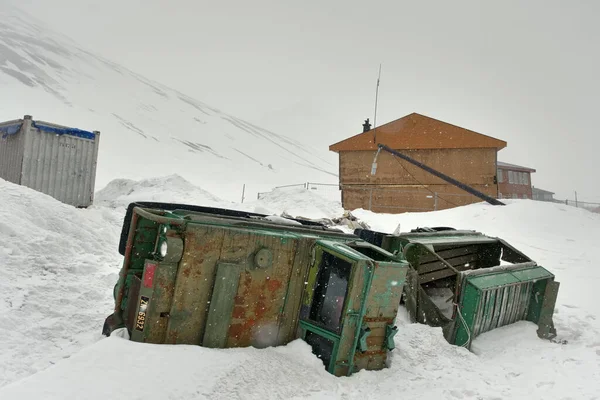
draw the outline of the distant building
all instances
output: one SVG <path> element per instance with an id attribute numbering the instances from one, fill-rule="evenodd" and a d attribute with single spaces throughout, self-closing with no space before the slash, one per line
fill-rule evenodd
<path id="1" fill-rule="evenodd" d="M 532 199 L 531 173 L 536 172 L 536 170 L 531 168 L 497 161 L 497 168 L 498 190 L 498 198 L 528 199 Z"/>
<path id="2" fill-rule="evenodd" d="M 416 113 L 412 113 L 401 118 L 372 129 L 367 120 L 363 126 L 363 132 L 331 145 L 329 149 L 339 154 L 339 174 L 342 204 L 345 209 L 363 208 L 378 212 L 396 213 L 450 208 L 483 201 L 459 188 L 409 163 L 394 157 L 385 151 L 378 155 L 376 175 L 370 173 L 379 142 L 399 151 L 492 197 L 497 197 L 496 169 L 497 153 L 508 144 L 504 141 Z"/>
<path id="3" fill-rule="evenodd" d="M 555 202 L 554 195 L 556 193 L 533 187 L 532 188 L 532 196 L 533 200 L 551 202 Z"/>

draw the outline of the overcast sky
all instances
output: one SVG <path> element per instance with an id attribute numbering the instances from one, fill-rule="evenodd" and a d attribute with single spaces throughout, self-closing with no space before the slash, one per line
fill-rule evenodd
<path id="1" fill-rule="evenodd" d="M 360 132 L 363 119 L 373 117 L 378 64 L 383 63 L 377 120 L 378 125 L 417 112 L 505 140 L 509 146 L 499 153 L 499 160 L 536 168 L 532 184 L 571 198 L 576 189 L 581 200 L 600 201 L 599 133 L 597 124 L 600 62 L 600 1 L 450 1 L 311 1 L 296 1 L 102 0 L 12 0 L 22 8 L 91 50 L 143 75 L 180 90 L 222 110 L 284 134 L 307 137 L 321 148 Z"/>

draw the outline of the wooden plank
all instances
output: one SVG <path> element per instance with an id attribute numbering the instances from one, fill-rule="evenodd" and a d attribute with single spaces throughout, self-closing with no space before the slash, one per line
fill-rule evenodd
<path id="1" fill-rule="evenodd" d="M 471 245 L 454 245 L 448 246 L 436 245 L 436 254 L 445 259 L 448 260 L 454 257 L 458 257 L 464 255 L 475 253 L 477 253 L 481 250 L 481 246 L 477 244 Z M 432 255 L 426 254 L 420 258 L 422 263 L 433 260 L 437 260 L 438 259 Z"/>
<path id="2" fill-rule="evenodd" d="M 452 270 L 448 269 L 438 271 L 422 275 L 420 275 L 418 279 L 420 284 L 426 283 L 456 275 Z"/>
<path id="3" fill-rule="evenodd" d="M 457 257 L 450 260 L 449 264 L 456 268 L 460 270 L 464 270 L 473 269 L 478 263 L 479 258 L 477 254 L 471 254 L 460 257 Z M 445 264 L 440 261 L 436 261 L 428 263 L 419 265 L 418 270 L 419 275 L 422 275 L 448 268 L 446 264 Z M 469 264 L 469 266 L 465 266 L 465 264 Z"/>
<path id="4" fill-rule="evenodd" d="M 237 293 L 241 270 L 240 264 L 225 263 L 219 262 L 217 268 L 214 287 L 210 302 L 206 326 L 204 336 L 202 340 L 202 346 L 212 348 L 224 348 L 227 342 L 228 334 L 235 297 Z"/>

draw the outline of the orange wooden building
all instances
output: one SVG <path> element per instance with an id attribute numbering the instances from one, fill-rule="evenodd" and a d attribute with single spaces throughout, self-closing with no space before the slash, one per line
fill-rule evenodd
<path id="1" fill-rule="evenodd" d="M 345 209 L 365 208 L 375 212 L 396 213 L 450 208 L 482 201 L 478 198 L 413 165 L 386 152 L 381 152 L 378 157 L 376 174 L 371 176 L 371 168 L 379 143 L 389 146 L 492 197 L 498 197 L 498 188 L 496 175 L 497 161 L 497 152 L 508 144 L 504 141 L 419 114 L 414 113 L 370 130 L 367 121 L 362 133 L 331 145 L 329 149 L 339 154 L 339 174 L 342 204 Z"/>

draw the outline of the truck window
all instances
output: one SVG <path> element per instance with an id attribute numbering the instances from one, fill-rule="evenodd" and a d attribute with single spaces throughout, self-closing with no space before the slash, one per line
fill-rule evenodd
<path id="1" fill-rule="evenodd" d="M 351 264 L 327 252 L 323 252 L 315 289 L 312 306 L 310 311 L 309 318 L 328 330 L 334 332 L 339 333 L 344 302 L 347 292 L 351 269 Z"/>

